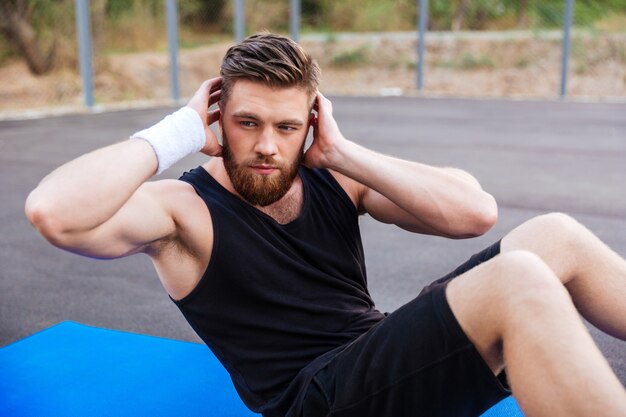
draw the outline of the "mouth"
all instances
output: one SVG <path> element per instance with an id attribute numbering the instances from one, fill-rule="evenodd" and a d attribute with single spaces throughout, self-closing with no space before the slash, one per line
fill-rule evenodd
<path id="1" fill-rule="evenodd" d="M 270 165 L 260 164 L 256 164 L 258 165 L 251 165 L 250 167 L 257 173 L 263 175 L 268 175 L 272 173 L 278 169 L 277 167 Z"/>

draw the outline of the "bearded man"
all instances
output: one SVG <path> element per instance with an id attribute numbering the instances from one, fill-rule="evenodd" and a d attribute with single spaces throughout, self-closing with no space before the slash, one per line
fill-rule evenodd
<path id="1" fill-rule="evenodd" d="M 378 312 L 368 291 L 358 215 L 367 213 L 379 221 L 394 224 L 412 232 L 459 238 L 478 236 L 489 230 L 498 218 L 496 202 L 471 175 L 458 169 L 435 167 L 378 154 L 344 138 L 333 116 L 331 102 L 318 91 L 320 72 L 314 60 L 295 42 L 270 33 L 250 37 L 226 52 L 219 77 L 204 82 L 186 106 L 150 128 L 137 132 L 130 139 L 79 157 L 50 173 L 30 195 L 25 208 L 29 220 L 54 245 L 85 256 L 113 259 L 141 252 L 150 255 L 164 288 L 191 325 L 226 368 L 245 405 L 265 416 L 450 416 L 477 416 L 513 391 L 526 416 L 626 416 L 626 393 L 586 330 L 577 312 L 608 333 L 626 340 L 626 262 L 575 220 L 563 214 L 548 214 L 527 221 L 446 276 L 433 282 L 411 301 L 391 314 Z M 176 180 L 146 181 L 186 155 L 200 151 L 213 158 Z M 313 144 L 303 152 L 308 129 L 313 128 Z M 209 126 L 217 123 L 223 140 L 221 145 Z"/>

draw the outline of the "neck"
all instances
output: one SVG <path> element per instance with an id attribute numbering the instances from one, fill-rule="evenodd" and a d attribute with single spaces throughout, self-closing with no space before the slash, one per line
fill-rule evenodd
<path id="1" fill-rule="evenodd" d="M 279 223 L 284 224 L 288 223 L 296 219 L 299 215 L 301 213 L 304 200 L 302 182 L 298 174 L 294 180 L 288 192 L 279 200 L 267 206 L 262 207 L 257 205 L 256 208 L 271 217 Z"/>

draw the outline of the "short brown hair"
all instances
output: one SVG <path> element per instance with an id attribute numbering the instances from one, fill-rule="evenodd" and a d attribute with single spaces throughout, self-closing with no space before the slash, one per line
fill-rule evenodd
<path id="1" fill-rule="evenodd" d="M 273 88 L 280 88 L 297 87 L 305 89 L 312 103 L 320 81 L 321 71 L 315 60 L 299 45 L 291 39 L 271 33 L 260 33 L 248 37 L 238 44 L 231 47 L 224 56 L 220 71 L 222 77 L 221 100 L 225 104 L 236 81 L 241 80 L 256 81 Z"/>

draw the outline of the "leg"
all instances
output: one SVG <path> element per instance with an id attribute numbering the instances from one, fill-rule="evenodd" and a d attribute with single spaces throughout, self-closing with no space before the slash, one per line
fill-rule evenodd
<path id="1" fill-rule="evenodd" d="M 615 337 L 626 340 L 626 279 L 626 261 L 608 247 L 590 231 L 572 218 L 564 214 L 554 213 L 534 218 L 517 227 L 502 240 L 501 247 L 502 254 L 514 250 L 527 250 L 539 256 L 559 278 L 568 290 L 579 312 L 596 327 Z"/>
<path id="2" fill-rule="evenodd" d="M 626 416 L 626 393 L 584 326 L 567 292 L 550 267 L 537 256 L 527 251 L 510 251 L 480 265 L 451 281 L 447 288 L 448 302 L 458 322 L 491 368 L 496 372 L 506 364 L 510 385 L 526 417 L 543 416 Z"/>
<path id="3" fill-rule="evenodd" d="M 304 401 L 304 415 L 342 417 L 382 416 L 475 417 L 482 414 L 498 402 L 510 395 L 493 374 L 460 326 L 446 300 L 445 283 L 455 275 L 451 273 L 449 278 L 438 284 L 431 285 L 412 300 L 390 314 L 352 342 L 332 359 L 328 364 L 315 374 Z M 499 252 L 499 245 L 497 251 L 487 250 L 475 255 L 464 267 L 479 259 L 485 261 Z"/>

